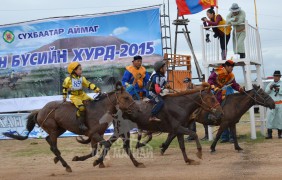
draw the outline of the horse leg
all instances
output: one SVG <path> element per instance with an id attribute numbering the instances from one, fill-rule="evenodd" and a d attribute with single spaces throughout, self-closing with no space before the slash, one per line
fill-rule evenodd
<path id="1" fill-rule="evenodd" d="M 126 139 L 125 135 L 121 135 L 122 137 L 123 143 L 123 147 L 127 154 L 129 156 L 135 167 L 142 168 L 146 167 L 145 166 L 143 163 L 139 163 L 134 157 L 130 149 L 130 134 L 131 133 L 127 132 L 127 137 Z"/>
<path id="2" fill-rule="evenodd" d="M 66 131 L 64 130 L 60 130 L 62 131 L 56 131 L 52 133 L 48 136 L 46 137 L 46 141 L 48 142 L 50 146 L 50 150 L 54 153 L 56 157 L 55 156 L 54 161 L 56 164 L 59 160 L 62 164 L 64 168 L 65 167 L 67 172 L 72 172 L 71 168 L 61 156 L 61 154 L 58 148 L 57 147 L 57 138 Z"/>
<path id="3" fill-rule="evenodd" d="M 195 139 L 196 146 L 198 151 L 197 152 L 196 154 L 199 159 L 202 159 L 202 147 L 199 140 L 197 133 L 189 129 L 182 126 L 181 126 L 177 129 L 181 130 L 177 132 L 185 132 L 183 133 L 176 133 L 179 134 L 184 134 L 188 135 L 193 138 Z"/>
<path id="4" fill-rule="evenodd" d="M 104 147 L 100 156 L 100 157 L 93 162 L 93 166 L 95 166 L 101 163 L 101 167 L 103 167 L 103 161 L 109 150 L 111 146 L 111 143 L 109 141 L 105 141 L 100 135 L 96 133 L 96 134 L 93 135 L 93 139 L 103 145 Z"/>
<path id="5" fill-rule="evenodd" d="M 197 148 L 197 150 L 198 150 L 196 154 L 198 158 L 202 159 L 202 147 L 199 140 L 197 133 L 189 129 L 182 126 L 180 126 L 176 129 L 176 133 L 179 134 L 185 134 L 190 136 L 195 139 L 196 144 Z"/>
<path id="6" fill-rule="evenodd" d="M 170 133 L 169 133 L 165 142 L 161 144 L 163 145 L 160 146 L 160 149 L 161 155 L 164 155 L 165 152 L 167 148 L 168 148 L 172 141 L 176 136 L 176 134 Z"/>
<path id="7" fill-rule="evenodd" d="M 223 132 L 228 126 L 228 124 L 221 124 L 218 131 L 216 135 L 216 137 L 212 144 L 210 148 L 212 153 L 215 152 L 215 148 L 217 143 L 220 138 L 220 137 Z"/>
<path id="8" fill-rule="evenodd" d="M 148 139 L 147 137 L 147 140 L 141 143 L 142 146 L 140 147 L 145 146 L 152 140 L 152 134 L 153 133 L 149 132 L 147 134 Z"/>
<path id="9" fill-rule="evenodd" d="M 188 158 L 186 153 L 184 139 L 184 135 L 182 134 L 178 134 L 177 137 L 180 149 L 181 149 L 183 156 L 185 162 L 190 165 L 193 164 L 195 164 L 195 161 L 191 159 Z"/>
<path id="10" fill-rule="evenodd" d="M 92 152 L 91 153 L 83 156 L 77 156 L 73 157 L 72 161 L 84 161 L 96 155 L 97 153 L 97 148 L 98 150 L 97 146 L 98 148 L 97 142 L 92 139 L 91 138 L 91 142 Z"/>
<path id="11" fill-rule="evenodd" d="M 236 130 L 236 124 L 230 126 L 230 131 L 233 137 L 234 141 L 234 146 L 235 150 L 242 151 L 240 150 L 244 150 L 239 146 L 238 142 Z"/>
<path id="12" fill-rule="evenodd" d="M 141 143 L 140 142 L 142 135 L 142 133 L 139 139 L 139 133 L 138 136 L 138 141 L 136 145 L 136 149 L 138 149 L 142 147 L 147 145 L 152 139 L 152 133 L 151 132 L 147 132 L 147 140 Z"/>
<path id="13" fill-rule="evenodd" d="M 106 141 L 110 144 L 109 149 L 111 147 L 113 143 L 117 141 L 119 137 L 118 138 L 116 134 L 113 134 L 110 138 L 110 139 Z M 99 166 L 99 168 L 105 168 L 105 166 L 103 162 L 104 158 L 100 163 Z"/>
<path id="14" fill-rule="evenodd" d="M 136 147 L 134 148 L 138 149 L 143 146 L 145 146 L 141 143 L 140 143 L 142 136 L 142 130 L 140 129 L 138 129 L 138 133 Z"/>

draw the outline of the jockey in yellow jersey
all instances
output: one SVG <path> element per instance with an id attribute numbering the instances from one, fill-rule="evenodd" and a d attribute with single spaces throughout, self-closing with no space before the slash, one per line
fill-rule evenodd
<path id="1" fill-rule="evenodd" d="M 68 65 L 67 70 L 70 75 L 69 77 L 66 77 L 63 83 L 63 97 L 64 103 L 66 100 L 68 91 L 70 91 L 71 95 L 70 99 L 71 101 L 78 109 L 76 114 L 80 123 L 79 127 L 82 132 L 87 131 L 88 129 L 85 125 L 85 113 L 86 109 L 83 103 L 84 100 L 92 100 L 92 98 L 87 95 L 83 90 L 83 86 L 92 90 L 96 93 L 100 92 L 100 89 L 94 84 L 86 80 L 86 79 L 82 74 L 82 69 L 81 65 L 77 62 L 72 62 Z"/>

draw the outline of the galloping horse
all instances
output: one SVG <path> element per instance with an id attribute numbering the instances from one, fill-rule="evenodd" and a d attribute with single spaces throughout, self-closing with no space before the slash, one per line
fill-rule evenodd
<path id="1" fill-rule="evenodd" d="M 138 101 L 139 105 L 139 109 L 133 109 L 131 113 L 123 112 L 123 118 L 128 119 L 136 123 L 140 129 L 145 130 L 152 132 L 164 132 L 173 133 L 177 134 L 178 141 L 185 161 L 188 165 L 194 163 L 194 160 L 188 158 L 185 149 L 183 134 L 190 135 L 196 139 L 197 150 L 198 150 L 196 154 L 198 158 L 202 158 L 202 148 L 196 133 L 182 126 L 183 122 L 187 120 L 196 108 L 200 107 L 214 114 L 217 118 L 221 118 L 223 113 L 222 109 L 214 96 L 209 89 L 204 91 L 194 90 L 181 92 L 164 96 L 164 106 L 158 115 L 162 122 L 150 122 L 149 119 L 154 104 L 147 103 L 142 101 Z M 107 153 L 108 149 L 105 148 L 101 156 L 96 160 L 96 164 L 102 163 L 104 158 Z M 210 86 L 206 83 L 203 83 L 203 86 Z M 125 143 L 124 146 L 127 146 L 128 149 L 129 143 Z"/>
<path id="2" fill-rule="evenodd" d="M 71 168 L 65 161 L 61 156 L 61 154 L 57 146 L 57 138 L 67 130 L 68 130 L 74 133 L 82 135 L 79 129 L 79 122 L 76 118 L 76 107 L 69 102 L 55 101 L 46 104 L 43 108 L 38 111 L 32 112 L 28 117 L 27 123 L 26 127 L 29 133 L 25 136 L 16 135 L 7 133 L 2 133 L 6 136 L 19 140 L 23 140 L 27 139 L 29 134 L 33 129 L 36 123 L 49 134 L 46 138 L 46 140 L 50 145 L 50 149 L 55 155 L 54 161 L 56 164 L 59 160 L 65 168 L 67 172 L 72 172 Z M 120 110 L 127 112 L 136 107 L 135 103 L 131 96 L 125 91 L 120 82 L 116 83 L 115 91 L 108 93 L 97 102 L 93 101 L 86 103 L 86 110 L 87 114 L 86 119 L 86 124 L 89 130 L 83 134 L 91 138 L 92 152 L 86 156 L 91 157 L 96 155 L 97 151 L 97 143 L 99 142 L 103 144 L 106 149 L 110 144 L 103 139 L 103 135 L 109 124 L 112 120 L 112 114 L 116 113 L 116 105 L 119 105 Z M 76 158 L 74 156 L 74 161 Z M 102 166 L 104 165 L 100 164 Z"/>
<path id="3" fill-rule="evenodd" d="M 201 110 L 199 114 L 188 120 L 188 124 L 193 121 L 206 125 L 213 125 L 220 126 L 218 131 L 216 137 L 211 146 L 211 152 L 214 152 L 218 140 L 219 140 L 222 133 L 227 127 L 229 127 L 234 138 L 234 148 L 239 151 L 243 149 L 239 146 L 236 134 L 236 125 L 239 121 L 243 114 L 244 114 L 254 105 L 261 105 L 268 108 L 273 109 L 275 108 L 275 104 L 272 98 L 262 90 L 259 86 L 253 85 L 253 89 L 243 93 L 239 93 L 228 95 L 222 105 L 224 113 L 222 119 L 213 122 L 206 120 L 209 112 L 205 111 L 206 110 Z M 169 146 L 172 141 L 177 135 L 170 133 L 167 138 L 167 139 L 161 146 L 161 154 L 164 154 L 165 151 Z"/>

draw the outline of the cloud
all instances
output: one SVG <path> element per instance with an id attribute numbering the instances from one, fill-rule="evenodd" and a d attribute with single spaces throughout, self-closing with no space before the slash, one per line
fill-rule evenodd
<path id="1" fill-rule="evenodd" d="M 113 30 L 113 35 L 120 35 L 130 30 L 126 27 L 119 27 Z"/>

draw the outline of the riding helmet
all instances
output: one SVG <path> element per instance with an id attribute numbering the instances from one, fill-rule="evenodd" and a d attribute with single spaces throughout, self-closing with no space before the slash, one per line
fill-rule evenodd
<path id="1" fill-rule="evenodd" d="M 163 61 L 158 61 L 157 62 L 156 61 L 154 65 L 154 69 L 156 72 L 159 71 L 165 64 L 165 62 Z"/>
<path id="2" fill-rule="evenodd" d="M 75 69 L 81 64 L 77 62 L 72 62 L 68 65 L 67 70 L 70 75 L 73 71 Z"/>

